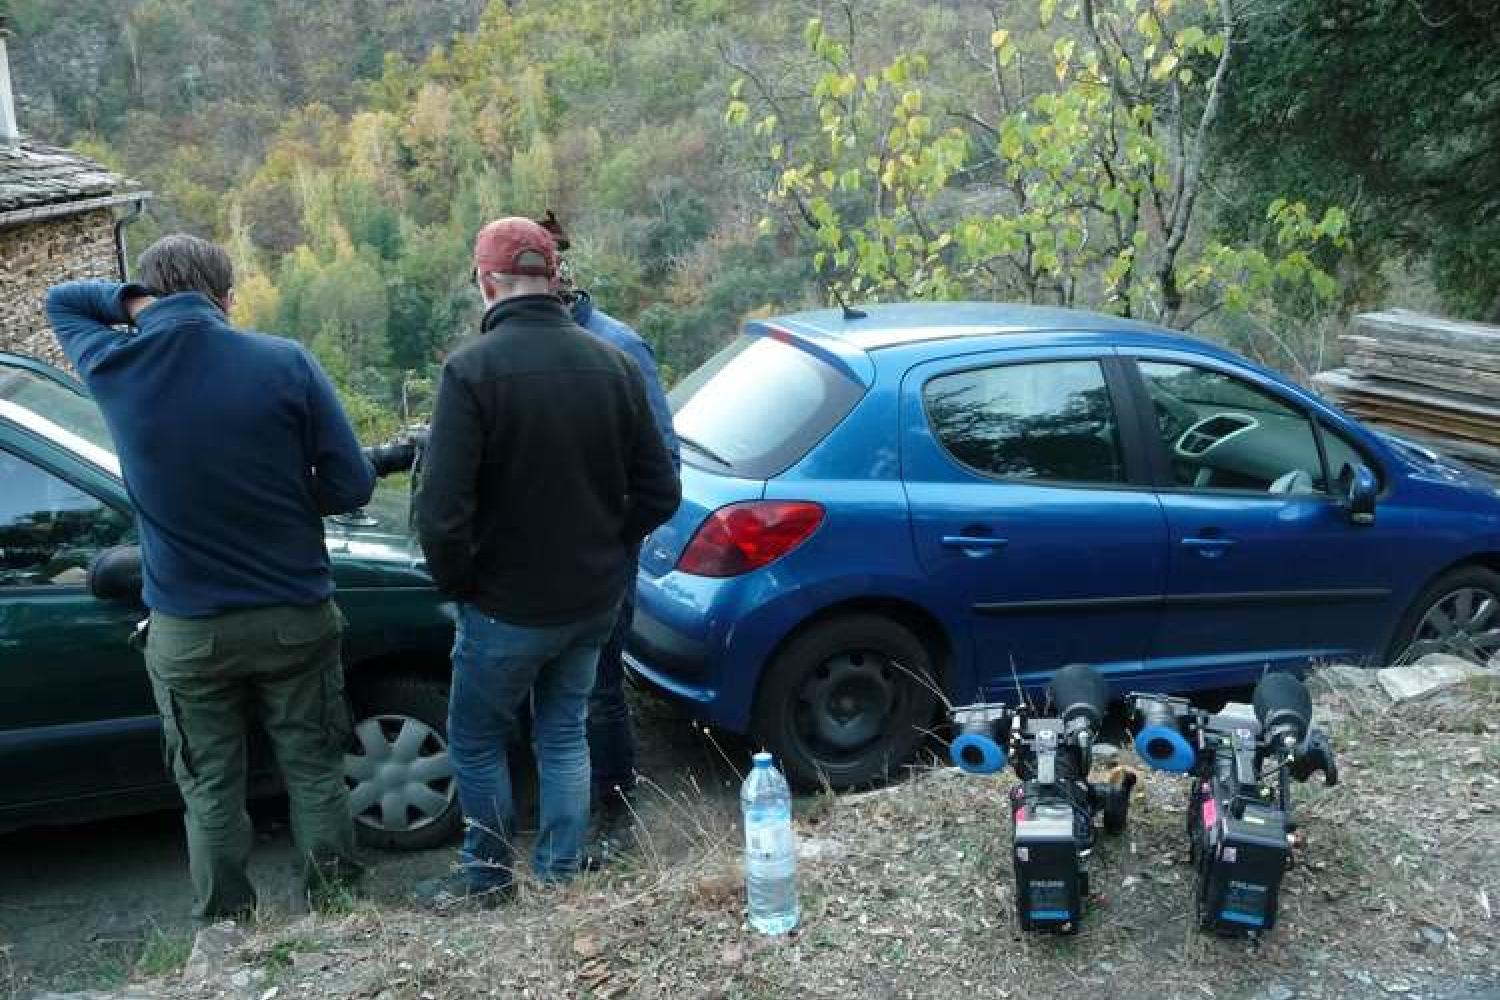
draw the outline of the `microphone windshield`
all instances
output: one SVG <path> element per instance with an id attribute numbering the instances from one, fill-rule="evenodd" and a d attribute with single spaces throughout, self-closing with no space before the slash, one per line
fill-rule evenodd
<path id="1" fill-rule="evenodd" d="M 1101 725 L 1109 702 L 1109 690 L 1107 682 L 1093 667 L 1083 664 L 1072 664 L 1059 669 L 1053 676 L 1049 686 L 1049 696 L 1061 719 L 1068 722 L 1080 717 L 1086 719 L 1090 727 L 1096 729 Z"/>
<path id="2" fill-rule="evenodd" d="M 1310 695 L 1304 684 L 1294 675 L 1283 672 L 1265 674 L 1254 689 L 1252 700 L 1254 712 L 1264 732 L 1278 726 L 1287 726 L 1299 741 L 1305 738 L 1311 726 L 1312 708 Z"/>

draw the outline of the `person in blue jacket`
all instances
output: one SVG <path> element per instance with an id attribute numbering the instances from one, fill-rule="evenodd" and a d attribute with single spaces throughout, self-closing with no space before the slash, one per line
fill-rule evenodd
<path id="1" fill-rule="evenodd" d="M 602 651 L 589 708 L 588 726 L 594 802 L 598 804 L 607 833 L 632 816 L 630 801 L 636 786 L 636 747 L 624 690 L 623 652 L 634 614 L 634 585 L 627 587 L 616 625 Z M 680 455 L 670 407 L 660 379 L 652 347 L 639 333 L 598 307 L 588 292 L 575 287 L 565 259 L 558 277 L 558 293 L 569 306 L 574 321 L 599 340 L 620 350 L 636 364 L 644 379 L 649 406 L 675 468 L 680 471 Z M 569 242 L 551 212 L 538 222 L 554 235 L 560 251 L 568 250 Z"/>
<path id="2" fill-rule="evenodd" d="M 192 236 L 174 234 L 154 243 L 140 257 L 140 284 L 77 280 L 50 288 L 45 307 L 58 341 L 101 409 L 114 441 L 139 532 L 149 624 L 144 659 L 162 719 L 169 763 L 182 795 L 197 919 L 208 923 L 253 915 L 258 900 L 246 870 L 254 835 L 246 810 L 248 721 L 259 718 L 271 740 L 291 802 L 292 828 L 313 903 L 328 899 L 329 881 L 343 882 L 360 872 L 342 767 L 350 727 L 340 656 L 343 619 L 336 605 L 322 516 L 357 509 L 369 500 L 376 478 L 327 376 L 310 353 L 294 341 L 236 329 L 229 323 L 234 272 L 224 249 Z"/>

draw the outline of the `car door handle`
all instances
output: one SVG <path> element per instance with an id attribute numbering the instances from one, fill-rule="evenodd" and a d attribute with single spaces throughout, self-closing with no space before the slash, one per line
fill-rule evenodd
<path id="1" fill-rule="evenodd" d="M 1236 544 L 1235 540 L 1221 537 L 1202 537 L 1191 536 L 1181 539 L 1181 546 L 1193 550 L 1205 558 L 1217 558 L 1221 556 Z"/>
<path id="2" fill-rule="evenodd" d="M 1005 548 L 1009 544 L 1009 539 L 990 536 L 966 535 L 946 535 L 941 538 L 943 547 L 965 550 L 996 550 Z"/>

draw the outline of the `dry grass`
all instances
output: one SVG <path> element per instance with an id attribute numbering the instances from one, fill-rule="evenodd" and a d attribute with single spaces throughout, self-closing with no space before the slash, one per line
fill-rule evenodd
<path id="1" fill-rule="evenodd" d="M 1500 908 L 1500 864 L 1493 847 L 1500 801 L 1500 749 L 1495 738 L 1500 685 L 1476 685 L 1457 695 L 1395 711 L 1364 706 L 1358 698 L 1327 697 L 1344 780 L 1339 788 L 1297 787 L 1309 847 L 1283 883 L 1282 923 L 1261 941 L 1213 939 L 1190 929 L 1192 879 L 1182 829 L 1182 780 L 1152 773 L 1140 783 L 1128 835 L 1102 840 L 1091 869 L 1097 897 L 1077 937 L 1021 936 L 1014 922 L 1003 797 L 1009 778 L 982 779 L 934 769 L 878 793 L 811 800 L 799 807 L 799 834 L 825 851 L 802 866 L 802 928 L 781 940 L 759 937 L 745 926 L 735 818 L 719 797 L 664 792 L 643 818 L 646 834 L 633 864 L 559 891 L 527 891 L 504 911 L 443 916 L 368 907 L 334 921 L 309 920 L 260 934 L 244 957 L 237 985 L 157 987 L 171 997 L 230 994 L 418 1000 L 483 996 L 609 998 L 1040 997 L 1267 998 L 1473 995 L 1457 990 L 1500 983 L 1495 909 Z"/>

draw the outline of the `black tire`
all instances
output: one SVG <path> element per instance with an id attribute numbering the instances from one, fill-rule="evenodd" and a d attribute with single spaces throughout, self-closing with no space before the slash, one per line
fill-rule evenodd
<path id="1" fill-rule="evenodd" d="M 758 687 L 752 733 L 774 753 L 792 784 L 810 790 L 826 786 L 840 790 L 867 785 L 887 778 L 914 756 L 935 716 L 937 698 L 932 689 L 934 673 L 929 652 L 911 632 L 896 622 L 870 614 L 852 614 L 818 623 L 793 638 L 769 665 Z"/>
<path id="2" fill-rule="evenodd" d="M 462 815 L 451 767 L 443 768 L 447 760 L 447 734 L 448 684 L 439 680 L 408 676 L 381 676 L 350 680 L 355 735 L 344 761 L 357 837 L 364 846 L 401 851 L 425 850 L 452 842 L 462 827 Z M 374 749 L 382 762 L 402 764 L 405 770 L 368 768 Z M 379 751 L 380 740 L 386 741 L 386 751 Z M 393 796 L 388 807 L 383 792 Z"/>
<path id="3" fill-rule="evenodd" d="M 1444 574 L 1430 585 L 1415 599 L 1400 623 L 1386 652 L 1385 661 L 1381 665 L 1412 662 L 1429 652 L 1444 652 L 1483 663 L 1500 651 L 1500 574 L 1481 566 L 1471 565 L 1457 568 Z M 1486 595 L 1493 605 L 1475 634 L 1485 637 L 1478 644 L 1467 631 L 1443 642 L 1426 622 L 1430 613 L 1446 606 L 1453 610 L 1460 610 L 1465 592 L 1475 601 Z M 1478 605 L 1471 605 L 1476 616 L 1481 613 Z"/>

